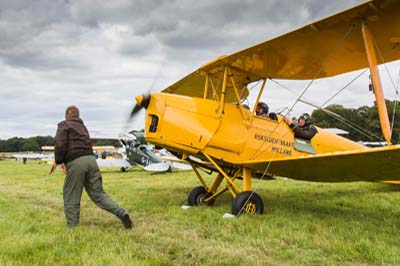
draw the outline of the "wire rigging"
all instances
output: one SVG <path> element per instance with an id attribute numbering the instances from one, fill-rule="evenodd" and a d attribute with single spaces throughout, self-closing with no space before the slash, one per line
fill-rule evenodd
<path id="1" fill-rule="evenodd" d="M 309 101 L 303 99 L 299 99 L 299 102 L 306 104 L 322 111 L 329 115 L 331 117 L 339 121 L 350 128 L 367 137 L 371 140 L 380 139 L 379 137 L 372 133 L 366 130 L 360 126 L 356 124 L 351 121 L 344 118 L 338 114 L 330 110 L 323 107 L 324 105 L 328 104 L 331 100 L 342 92 L 365 73 L 366 73 L 367 70 L 365 70 L 362 72 L 354 78 L 349 82 L 341 89 L 332 96 L 321 105 L 319 106 L 314 104 Z M 271 79 L 270 80 L 282 88 L 297 96 L 297 94 L 286 86 L 275 80 Z"/>
<path id="2" fill-rule="evenodd" d="M 397 86 L 396 84 L 395 89 L 396 97 L 394 101 L 394 105 L 392 117 L 391 132 L 391 137 L 392 139 L 394 124 L 396 111 L 396 107 L 397 103 L 399 100 L 399 95 L 398 91 L 400 82 L 400 67 L 399 70 L 397 81 Z"/>
<path id="3" fill-rule="evenodd" d="M 373 36 L 371 36 L 374 44 L 378 52 L 378 54 L 388 76 L 395 91 L 396 98 L 395 98 L 393 110 L 391 127 L 390 132 L 390 140 L 392 137 L 394 124 L 396 107 L 399 96 L 398 89 L 398 83 L 397 86 L 396 86 L 391 74 L 390 73 L 385 62 L 381 52 Z M 400 75 L 400 69 L 399 71 L 399 77 Z"/>
<path id="4" fill-rule="evenodd" d="M 288 114 L 292 111 L 295 106 L 304 95 L 311 86 L 317 77 L 318 77 L 322 70 L 324 66 L 333 56 L 336 53 L 338 49 L 344 42 L 348 37 L 352 31 L 355 25 L 354 24 L 349 27 L 349 28 L 341 40 L 339 40 L 335 47 L 333 49 L 330 53 L 321 64 L 319 69 L 315 74 L 313 78 L 309 83 L 303 90 L 302 93 L 301 93 L 288 111 Z"/>
<path id="5" fill-rule="evenodd" d="M 321 103 L 321 107 L 323 107 L 325 106 L 334 98 L 347 88 L 354 82 L 359 78 L 365 73 L 367 72 L 367 69 L 366 69 L 363 71 L 349 82 L 341 89 L 338 92 L 334 94 L 329 98 L 322 104 Z"/>
<path id="6" fill-rule="evenodd" d="M 303 90 L 299 96 L 297 94 L 288 89 L 291 92 L 297 96 L 297 97 L 292 106 L 288 109 L 287 114 L 291 112 L 298 102 L 306 103 L 302 99 L 307 90 L 310 88 L 314 81 L 319 75 L 323 68 L 325 63 L 335 54 L 337 50 L 347 38 L 353 29 L 355 25 L 353 24 L 349 29 L 341 40 L 337 44 L 321 65 L 319 69 L 316 73 L 313 78 L 309 83 Z M 340 90 L 332 96 L 325 101 L 319 108 L 317 105 L 317 108 L 325 111 L 328 111 L 322 107 L 325 105 L 344 90 L 352 83 L 364 74 L 367 71 L 365 70 L 347 84 Z M 398 95 L 398 91 L 400 76 L 400 70 L 399 73 L 398 83 L 396 87 L 386 65 L 384 65 L 387 72 L 391 80 L 396 92 L 397 97 Z M 247 203 L 256 191 L 257 186 L 256 186 L 238 213 L 238 215 L 242 212 Z M 327 110 L 337 119 L 341 120 L 346 123 L 351 124 L 351 122 L 343 118 L 339 115 Z M 264 171 L 262 176 L 259 181 L 261 181 L 267 173 L 272 161 L 270 160 Z M 265 143 L 264 141 L 258 148 L 253 155 L 255 157 Z M 269 135 L 268 137 L 272 135 L 280 125 L 281 121 L 278 124 Z M 358 130 L 369 138 L 368 134 L 363 133 L 357 125 L 355 125 L 354 129 Z M 392 128 L 393 130 L 393 125 L 395 109 L 394 108 L 392 123 Z M 384 60 L 378 48 L 378 53 L 380 54 L 382 61 Z M 271 159 L 276 155 L 274 151 Z M 280 84 L 274 80 L 270 79 L 271 80 L 278 84 Z M 368 133 L 372 136 L 374 134 Z M 395 106 L 396 108 L 396 101 Z M 377 45 L 374 46 L 377 47 Z"/>
<path id="7" fill-rule="evenodd" d="M 323 61 L 320 65 L 319 69 L 316 72 L 313 78 L 303 90 L 302 92 L 297 98 L 289 109 L 286 115 L 290 114 L 290 113 L 299 101 L 310 87 L 321 72 L 326 62 L 328 62 L 333 56 L 337 51 L 338 49 L 344 42 L 348 37 L 354 28 L 355 24 L 352 24 L 346 32 L 343 37 L 343 38 L 338 41 L 335 46 L 332 50 Z M 265 143 L 264 141 L 253 154 L 252 157 L 256 157 Z M 268 136 L 269 137 L 274 133 L 281 123 L 282 122 L 281 120 Z"/>

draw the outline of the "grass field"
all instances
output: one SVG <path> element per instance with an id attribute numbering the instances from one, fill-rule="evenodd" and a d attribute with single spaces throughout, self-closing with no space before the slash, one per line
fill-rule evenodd
<path id="1" fill-rule="evenodd" d="M 105 190 L 122 206 L 132 214 L 135 224 L 134 230 L 126 231 L 114 216 L 97 208 L 84 193 L 81 209 L 81 225 L 73 230 L 66 227 L 62 204 L 63 174 L 58 170 L 54 176 L 47 176 L 49 166 L 30 161 L 25 166 L 18 161 L 0 161 L 0 266 L 13 265 L 232 265 L 400 265 L 400 187 L 379 183 L 361 183 L 329 184 L 311 183 L 280 179 L 273 181 L 254 181 L 253 186 L 257 187 L 257 193 L 264 199 L 265 215 L 243 216 L 233 219 L 223 219 L 222 215 L 231 209 L 231 197 L 227 193 L 217 199 L 214 207 L 198 207 L 185 210 L 179 208 L 186 203 L 187 193 L 199 183 L 192 172 L 177 172 L 155 175 L 136 169 L 126 173 L 107 171 L 103 174 Z"/>

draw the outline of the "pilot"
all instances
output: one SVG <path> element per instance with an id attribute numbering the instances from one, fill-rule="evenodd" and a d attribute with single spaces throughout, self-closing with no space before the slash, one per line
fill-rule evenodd
<path id="1" fill-rule="evenodd" d="M 268 116 L 269 108 L 267 104 L 263 102 L 259 102 L 256 109 L 256 116 L 260 116 L 263 117 L 268 118 Z"/>
<path id="2" fill-rule="evenodd" d="M 307 140 L 311 140 L 316 133 L 318 132 L 316 128 L 311 124 L 311 118 L 309 114 L 307 113 L 303 113 L 298 119 L 298 124 L 296 125 L 289 117 L 285 117 L 285 121 L 290 127 L 294 132 L 295 138 L 299 138 Z"/>
<path id="3" fill-rule="evenodd" d="M 269 113 L 269 108 L 267 104 L 263 102 L 259 102 L 256 109 L 256 116 L 258 116 L 271 119 L 274 120 L 278 120 L 278 115 L 277 117 L 276 113 Z"/>

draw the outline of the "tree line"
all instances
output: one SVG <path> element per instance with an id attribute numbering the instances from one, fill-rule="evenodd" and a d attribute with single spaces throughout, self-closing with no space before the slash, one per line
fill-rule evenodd
<path id="1" fill-rule="evenodd" d="M 10 138 L 6 140 L 0 140 L 0 151 L 5 152 L 20 152 L 29 151 L 40 152 L 42 146 L 54 146 L 54 137 L 50 136 L 34 136 L 36 137 L 24 138 L 16 137 Z M 93 145 L 98 146 L 103 146 L 110 145 L 118 147 L 121 146 L 118 140 L 112 139 L 92 139 Z"/>
<path id="2" fill-rule="evenodd" d="M 350 132 L 345 137 L 355 141 L 383 141 L 383 140 L 376 103 L 375 101 L 374 106 L 362 106 L 358 108 L 346 108 L 341 105 L 334 104 L 322 109 L 317 109 L 312 112 L 312 120 L 314 125 L 323 128 L 337 128 Z M 391 142 L 395 144 L 399 143 L 400 137 L 400 103 L 395 101 L 386 100 L 386 104 L 389 117 L 390 125 L 392 125 L 393 113 L 395 114 L 394 119 Z"/>
<path id="3" fill-rule="evenodd" d="M 316 109 L 311 113 L 313 124 L 322 128 L 338 128 L 349 132 L 345 137 L 355 141 L 383 141 L 376 103 L 373 106 L 362 106 L 358 108 L 346 108 L 341 105 L 334 104 L 322 109 Z M 0 140 L 0 151 L 7 152 L 33 151 L 37 152 L 41 151 L 42 146 L 54 146 L 54 137 L 50 136 L 34 136 L 36 137 L 24 138 L 15 137 L 5 140 Z M 400 143 L 400 104 L 394 101 L 386 100 L 386 104 L 390 123 L 392 125 L 393 113 L 395 113 L 393 126 L 392 141 L 395 144 Z M 106 145 L 121 146 L 118 140 L 112 139 L 92 139 L 93 145 L 101 146 Z M 396 107 L 394 112 L 395 104 Z"/>

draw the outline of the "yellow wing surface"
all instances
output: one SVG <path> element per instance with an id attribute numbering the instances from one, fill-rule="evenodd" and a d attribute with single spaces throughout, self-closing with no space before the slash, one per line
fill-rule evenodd
<path id="1" fill-rule="evenodd" d="M 370 149 L 362 151 L 358 150 L 342 152 L 326 153 L 319 155 L 313 155 L 295 158 L 291 159 L 289 158 L 271 161 L 267 171 L 280 176 L 301 180 L 324 182 L 338 182 L 361 181 L 372 181 L 395 180 L 400 180 L 400 145 Z M 243 164 L 250 168 L 264 171 L 269 162 L 261 161 L 248 161 Z"/>
<path id="2" fill-rule="evenodd" d="M 164 90 L 163 92 L 178 94 L 195 97 L 203 97 L 206 76 L 209 75 L 209 84 L 217 85 L 222 80 L 224 66 L 229 66 L 233 73 L 236 87 L 241 89 L 242 99 L 248 97 L 247 84 L 262 78 L 289 79 L 295 79 L 299 80 L 324 78 L 368 67 L 360 23 L 365 22 L 373 36 L 375 44 L 379 52 L 380 64 L 400 59 L 400 0 L 376 0 L 369 1 L 345 11 L 308 25 L 294 31 L 227 56 L 221 57 L 203 66 Z M 233 86 L 228 79 L 226 101 L 234 101 L 234 91 L 229 89 Z M 209 93 L 208 98 L 213 97 Z"/>

